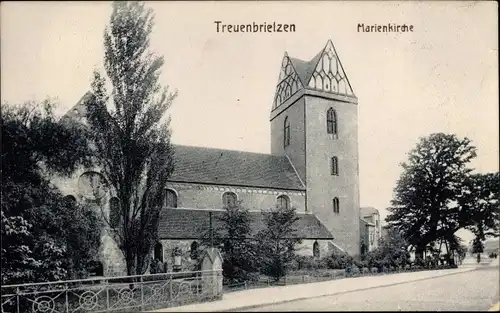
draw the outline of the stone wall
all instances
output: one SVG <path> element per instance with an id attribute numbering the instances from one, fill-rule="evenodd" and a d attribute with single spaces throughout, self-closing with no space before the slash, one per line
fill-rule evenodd
<path id="1" fill-rule="evenodd" d="M 319 247 L 320 255 L 320 257 L 324 257 L 328 255 L 332 252 L 332 250 L 329 244 L 329 240 L 320 240 L 309 239 L 305 240 L 302 240 L 302 242 L 296 246 L 296 253 L 297 255 L 306 256 L 313 256 L 313 246 L 315 242 L 317 242 Z"/>
<path id="2" fill-rule="evenodd" d="M 99 258 L 103 265 L 104 272 L 104 276 L 110 277 L 113 276 L 123 276 L 127 275 L 127 271 L 126 264 L 124 256 L 122 252 L 118 247 L 116 242 L 107 232 L 102 236 L 101 241 L 101 250 L 99 254 Z"/>
<path id="3" fill-rule="evenodd" d="M 194 240 L 177 240 L 169 239 L 167 240 L 159 240 L 162 245 L 163 257 L 163 262 L 167 264 L 169 272 L 173 271 L 174 258 L 172 253 L 176 247 L 180 248 L 182 253 L 182 260 L 181 264 L 182 266 L 181 271 L 194 271 L 199 270 L 198 265 L 200 260 L 191 258 L 191 245 Z M 198 253 L 198 257 L 201 255 Z"/>

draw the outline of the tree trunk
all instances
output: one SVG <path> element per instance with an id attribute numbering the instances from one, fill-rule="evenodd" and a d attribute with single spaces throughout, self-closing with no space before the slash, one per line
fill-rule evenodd
<path id="1" fill-rule="evenodd" d="M 418 259 L 416 258 L 424 259 L 424 255 L 425 247 L 421 247 L 420 245 L 416 247 L 415 252 L 415 258 Z"/>

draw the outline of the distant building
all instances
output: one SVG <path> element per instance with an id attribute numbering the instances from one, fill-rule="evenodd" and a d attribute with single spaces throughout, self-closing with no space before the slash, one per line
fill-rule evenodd
<path id="1" fill-rule="evenodd" d="M 488 255 L 492 253 L 496 253 L 498 254 L 500 250 L 500 245 L 499 238 L 495 238 L 493 239 L 489 239 L 484 242 L 484 254 Z"/>
<path id="2" fill-rule="evenodd" d="M 379 245 L 382 234 L 382 231 L 380 219 L 380 215 L 378 210 L 372 207 L 361 207 L 360 210 L 360 238 L 361 252 L 362 254 L 376 249 Z"/>
<path id="3" fill-rule="evenodd" d="M 304 240 L 299 250 L 300 254 L 321 257 L 332 251 L 343 251 L 353 255 L 360 255 L 360 232 L 366 230 L 363 240 L 369 251 L 377 247 L 381 232 L 378 211 L 372 208 L 359 209 L 358 122 L 358 100 L 352 89 L 333 43 L 329 40 L 324 48 L 309 62 L 290 57 L 286 52 L 280 65 L 280 73 L 270 113 L 271 135 L 271 153 L 267 154 L 209 148 L 175 145 L 175 169 L 167 183 L 164 205 L 160 215 L 158 239 L 153 257 L 172 264 L 172 251 L 181 251 L 188 265 L 195 257 L 200 235 L 208 229 L 211 211 L 214 224 L 223 207 L 242 201 L 242 205 L 252 211 L 253 230 L 257 231 L 262 225 L 259 211 L 280 205 L 295 207 L 300 218 L 298 225 L 298 236 Z M 106 179 L 96 169 L 75 174 L 71 179 L 56 179 L 62 192 L 75 199 L 93 201 L 94 190 L 106 185 Z M 100 255 L 105 275 L 123 274 L 125 269 L 123 257 L 109 235 L 103 238 L 103 250 Z M 119 209 L 116 194 L 103 190 L 100 202 L 106 203 L 108 217 L 116 216 Z M 85 97 L 63 117 L 69 121 L 85 121 Z"/>

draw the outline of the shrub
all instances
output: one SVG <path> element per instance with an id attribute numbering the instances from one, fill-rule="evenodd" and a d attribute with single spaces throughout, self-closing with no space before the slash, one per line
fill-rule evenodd
<path id="1" fill-rule="evenodd" d="M 362 273 L 365 274 L 369 274 L 370 273 L 370 269 L 366 267 L 363 267 L 362 269 Z"/>
<path id="2" fill-rule="evenodd" d="M 352 266 L 351 269 L 352 269 L 351 272 L 353 275 L 357 275 L 360 274 L 360 270 L 359 267 L 355 266 Z"/>
<path id="3" fill-rule="evenodd" d="M 351 265 L 353 264 L 354 260 L 350 255 L 343 253 L 342 254 L 338 253 L 334 253 L 326 257 L 324 261 L 327 268 L 332 269 L 345 269 Z"/>
<path id="4" fill-rule="evenodd" d="M 325 269 L 329 268 L 328 265 L 328 257 L 320 259 L 316 258 L 312 256 L 296 256 L 293 262 L 292 263 L 294 267 L 297 267 L 293 270 L 309 269 L 307 270 L 318 269 Z"/>
<path id="5" fill-rule="evenodd" d="M 373 268 L 370 268 L 371 273 L 378 273 L 379 271 L 380 270 L 376 267 L 371 267 Z"/>

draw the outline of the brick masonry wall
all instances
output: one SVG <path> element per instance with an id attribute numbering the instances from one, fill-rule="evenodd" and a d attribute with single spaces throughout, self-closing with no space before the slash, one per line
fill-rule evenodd
<path id="1" fill-rule="evenodd" d="M 357 105 L 333 99 L 327 99 L 326 97 L 306 96 L 306 125 L 307 199 L 307 205 L 318 217 L 332 233 L 334 237 L 334 242 L 351 255 L 360 255 L 359 209 L 359 185 L 358 160 Z M 336 138 L 327 133 L 327 127 L 326 112 L 331 107 L 336 109 L 338 134 Z M 331 159 L 334 155 L 338 158 L 339 176 L 331 176 Z M 333 197 L 339 197 L 340 214 L 333 213 Z"/>
<path id="2" fill-rule="evenodd" d="M 294 104 L 293 102 L 297 97 L 292 97 L 278 108 L 273 114 L 271 121 L 271 153 L 275 155 L 287 155 L 304 183 L 306 179 L 306 169 L 305 150 L 306 144 L 304 110 L 304 98 L 300 98 Z M 290 124 L 290 145 L 284 148 L 284 122 L 287 117 Z"/>
<path id="3" fill-rule="evenodd" d="M 187 208 L 214 209 L 223 209 L 222 196 L 225 192 L 231 191 L 237 194 L 238 200 L 242 200 L 242 206 L 250 210 L 257 210 L 273 208 L 277 205 L 277 197 L 281 195 L 286 195 L 290 198 L 291 206 L 296 208 L 298 212 L 305 212 L 305 191 L 281 190 L 276 189 L 264 188 L 210 185 L 190 183 L 177 183 L 169 182 L 167 188 L 173 189 L 177 194 L 177 206 Z"/>

